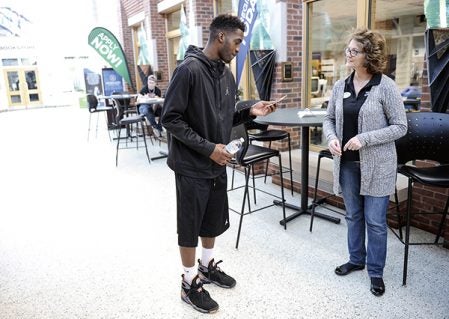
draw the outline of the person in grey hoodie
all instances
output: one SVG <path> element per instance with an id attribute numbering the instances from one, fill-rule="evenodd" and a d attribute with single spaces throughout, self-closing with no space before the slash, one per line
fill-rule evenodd
<path id="1" fill-rule="evenodd" d="M 226 165 L 233 157 L 225 150 L 225 146 L 230 140 L 232 126 L 247 121 L 256 116 L 270 114 L 277 106 L 267 101 L 259 101 L 250 108 L 240 112 L 235 111 L 237 89 L 234 77 L 225 63 L 229 63 L 237 54 L 244 35 L 245 25 L 238 17 L 229 15 L 218 15 L 211 23 L 209 29 L 210 35 L 206 46 L 203 50 L 192 45 L 187 49 L 184 61 L 176 68 L 166 93 L 162 115 L 162 124 L 167 131 L 169 150 L 167 164 L 175 172 L 177 204 L 177 221 L 178 243 L 184 271 L 181 284 L 181 299 L 202 313 L 211 313 L 218 310 L 218 305 L 201 285 L 210 282 L 224 288 L 233 288 L 236 283 L 235 279 L 223 272 L 217 265 L 222 261 L 216 262 L 213 253 L 215 238 L 229 228 L 229 213 L 228 206 Z M 197 269 L 195 265 L 195 254 L 199 236 L 202 243 L 202 255 Z"/>
<path id="2" fill-rule="evenodd" d="M 323 126 L 329 149 L 334 157 L 334 193 L 342 193 L 346 210 L 346 218 L 348 229 L 347 241 L 349 254 L 349 262 L 335 268 L 335 274 L 342 276 L 357 270 L 363 270 L 366 264 L 371 283 L 370 290 L 375 296 L 382 296 L 385 291 L 383 272 L 386 260 L 387 240 L 387 229 L 386 216 L 390 195 L 394 193 L 397 174 L 397 158 L 394 141 L 407 133 L 407 124 L 405 110 L 400 93 L 394 81 L 381 73 L 386 63 L 386 46 L 385 39 L 380 33 L 366 29 L 358 29 L 351 36 L 345 51 L 347 67 L 352 68 L 353 72 L 346 79 L 337 81 L 332 92 Z M 365 230 L 368 238 L 367 245 L 365 245 Z"/>

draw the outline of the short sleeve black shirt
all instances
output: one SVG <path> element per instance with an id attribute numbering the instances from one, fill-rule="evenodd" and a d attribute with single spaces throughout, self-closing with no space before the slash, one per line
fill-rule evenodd
<path id="1" fill-rule="evenodd" d="M 367 84 L 360 90 L 358 95 L 356 95 L 353 82 L 354 72 L 349 76 L 345 83 L 343 106 L 343 131 L 342 148 L 350 139 L 358 134 L 358 117 L 360 109 L 366 100 L 372 87 L 379 84 L 381 80 L 381 73 L 375 74 Z M 359 151 L 346 150 L 342 152 L 342 161 L 359 161 Z"/>

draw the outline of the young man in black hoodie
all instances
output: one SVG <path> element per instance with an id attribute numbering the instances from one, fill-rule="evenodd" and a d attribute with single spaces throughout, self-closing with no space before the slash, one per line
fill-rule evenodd
<path id="1" fill-rule="evenodd" d="M 236 86 L 234 77 L 225 63 L 229 63 L 237 54 L 244 35 L 245 25 L 237 16 L 222 15 L 215 17 L 209 27 L 210 35 L 206 46 L 203 50 L 193 46 L 188 48 L 183 62 L 176 68 L 166 93 L 161 122 L 168 132 L 169 155 L 166 163 L 175 172 L 177 203 L 177 222 L 178 242 L 183 268 L 181 298 L 200 312 L 209 313 L 218 311 L 218 305 L 201 285 L 210 282 L 224 288 L 235 287 L 236 281 L 220 269 L 214 259 L 213 252 L 215 238 L 229 228 L 229 213 L 228 206 L 226 165 L 233 157 L 225 149 L 225 145 L 229 142 L 232 126 L 258 116 L 266 115 L 274 111 L 276 106 L 267 101 L 260 101 L 251 108 L 241 112 L 235 112 L 236 94 Z M 195 254 L 199 236 L 202 240 L 202 254 L 197 268 L 195 265 Z"/>

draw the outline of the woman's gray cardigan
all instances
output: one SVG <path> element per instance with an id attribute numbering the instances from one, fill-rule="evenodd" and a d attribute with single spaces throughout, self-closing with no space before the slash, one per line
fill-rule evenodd
<path id="1" fill-rule="evenodd" d="M 360 110 L 358 117 L 358 132 L 357 137 L 362 145 L 359 151 L 360 158 L 361 180 L 360 195 L 366 195 L 379 197 L 394 194 L 397 175 L 397 158 L 394 141 L 407 133 L 407 123 L 405 111 L 402 99 L 395 82 L 383 74 L 380 83 L 372 87 L 366 100 Z M 345 80 L 338 80 L 334 86 L 323 125 L 323 130 L 328 142 L 336 137 L 342 144 L 343 126 L 343 99 L 345 84 Z M 341 191 L 339 180 L 340 164 L 340 157 L 334 156 L 334 191 L 337 195 Z"/>

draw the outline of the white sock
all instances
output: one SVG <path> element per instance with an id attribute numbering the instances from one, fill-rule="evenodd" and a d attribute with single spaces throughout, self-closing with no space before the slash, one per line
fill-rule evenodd
<path id="1" fill-rule="evenodd" d="M 208 249 L 203 247 L 202 250 L 201 264 L 206 267 L 208 267 L 210 260 L 214 259 L 213 258 L 213 253 L 214 249 Z"/>
<path id="2" fill-rule="evenodd" d="M 196 266 L 190 267 L 185 267 L 184 265 L 184 281 L 188 283 L 190 285 L 192 282 L 194 278 L 197 274 L 197 268 Z"/>

